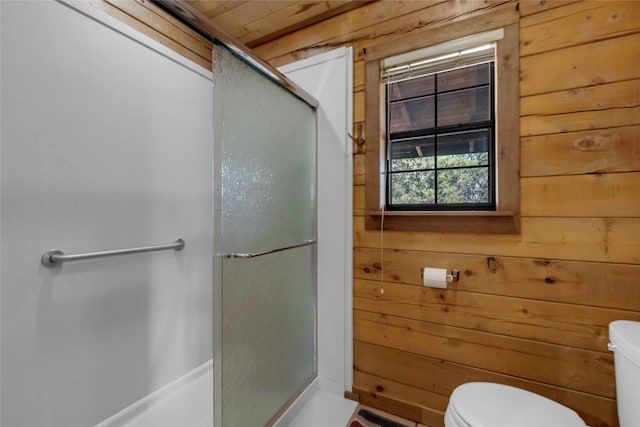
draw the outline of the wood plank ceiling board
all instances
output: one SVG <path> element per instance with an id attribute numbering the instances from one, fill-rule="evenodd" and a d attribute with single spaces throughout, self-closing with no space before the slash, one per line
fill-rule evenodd
<path id="1" fill-rule="evenodd" d="M 302 0 L 251 0 L 247 1 L 237 0 L 233 1 L 205 0 L 187 0 L 188 3 L 228 33 L 238 39 L 249 47 L 254 47 L 318 22 L 362 6 L 372 2 L 372 0 L 336 0 L 330 1 Z"/>

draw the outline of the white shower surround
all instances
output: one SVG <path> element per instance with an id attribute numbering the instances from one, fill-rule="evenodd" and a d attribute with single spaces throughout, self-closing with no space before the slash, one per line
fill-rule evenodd
<path id="1" fill-rule="evenodd" d="M 1 1 L 2 106 L 2 179 L 1 358 L 2 425 L 58 426 L 84 426 L 96 424 L 212 358 L 211 188 L 211 73 L 90 5 L 88 1 L 55 2 Z M 53 248 L 70 254 L 162 244 L 180 237 L 187 241 L 184 249 L 69 263 L 51 269 L 40 264 L 40 255 Z"/>

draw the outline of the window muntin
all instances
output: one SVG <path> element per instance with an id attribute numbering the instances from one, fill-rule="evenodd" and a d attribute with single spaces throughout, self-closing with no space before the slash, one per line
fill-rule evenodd
<path id="1" fill-rule="evenodd" d="M 457 210 L 496 210 L 495 171 L 495 133 L 494 61 L 485 62 L 398 81 L 386 82 L 387 141 L 386 206 L 387 210 L 416 210 L 420 211 Z"/>

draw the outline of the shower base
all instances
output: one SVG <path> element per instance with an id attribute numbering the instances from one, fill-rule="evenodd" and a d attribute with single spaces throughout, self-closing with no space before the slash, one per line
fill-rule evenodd
<path id="1" fill-rule="evenodd" d="M 171 426 L 207 427 L 213 426 L 213 362 L 211 358 L 210 360 L 172 382 L 166 385 L 98 424 L 96 427 L 148 427 Z"/>

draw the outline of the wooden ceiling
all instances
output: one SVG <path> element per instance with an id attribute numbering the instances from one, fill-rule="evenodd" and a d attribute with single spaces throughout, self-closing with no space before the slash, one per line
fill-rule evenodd
<path id="1" fill-rule="evenodd" d="M 254 47 L 272 40 L 289 33 L 347 11 L 363 6 L 371 1 L 342 0 L 338 1 L 320 1 L 306 0 L 302 1 L 288 0 L 233 0 L 229 1 L 213 0 L 187 0 L 189 4 L 210 19 L 214 23 L 249 47 Z"/>

